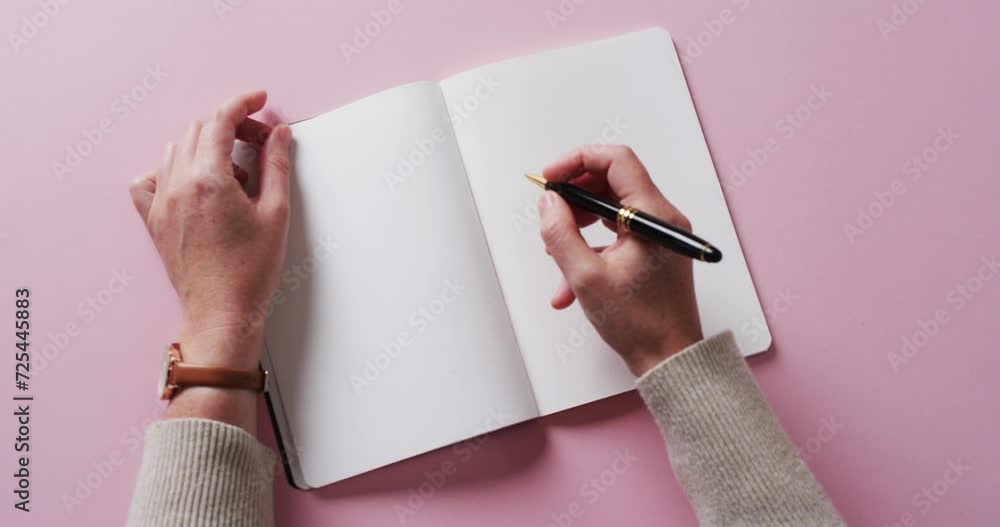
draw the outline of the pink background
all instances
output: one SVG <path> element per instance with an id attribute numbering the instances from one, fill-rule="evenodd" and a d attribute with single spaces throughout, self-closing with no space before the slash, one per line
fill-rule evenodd
<path id="1" fill-rule="evenodd" d="M 2 517 L 27 525 L 111 525 L 123 522 L 141 455 L 131 431 L 155 413 L 153 386 L 162 349 L 177 328 L 180 307 L 126 193 L 127 182 L 158 162 L 164 142 L 178 137 L 186 123 L 237 92 L 261 86 L 271 91 L 273 108 L 291 120 L 308 117 L 392 85 L 442 76 L 491 61 L 661 24 L 672 32 L 680 52 L 728 7 L 735 17 L 685 70 L 722 181 L 770 137 L 781 146 L 743 185 L 725 189 L 762 301 L 770 307 L 785 289 L 793 304 L 773 316 L 774 350 L 751 365 L 795 443 L 810 450 L 807 460 L 851 525 L 881 525 L 911 514 L 918 525 L 995 525 L 1000 472 L 996 327 L 1000 280 L 989 282 L 958 311 L 948 292 L 975 275 L 983 258 L 997 253 L 996 200 L 1000 187 L 995 168 L 1000 7 L 992 1 L 929 0 L 884 40 L 877 21 L 889 19 L 898 0 L 807 2 L 788 0 L 632 1 L 588 0 L 553 29 L 545 15 L 558 1 L 411 2 L 349 63 L 339 49 L 388 1 L 320 2 L 247 0 L 220 18 L 209 2 L 71 2 L 15 52 L 9 44 L 0 50 L 5 181 L 0 198 L 0 318 L 12 320 L 15 287 L 32 288 L 32 350 L 64 345 L 32 381 L 32 509 L 30 516 L 13 510 L 9 491 L 3 492 Z M 396 525 L 396 511 L 432 470 L 451 459 L 460 469 L 406 521 L 406 525 L 546 525 L 576 501 L 585 512 L 573 525 L 695 525 L 694 515 L 673 477 L 657 431 L 634 393 L 494 434 L 466 463 L 449 448 L 309 494 L 290 490 L 279 475 L 276 500 L 279 525 Z M 12 360 L 5 353 L 0 420 L 2 488 L 9 488 L 13 469 Z M 50 166 L 106 116 L 116 128 L 60 183 Z M 907 190 L 852 244 L 842 227 L 899 179 Z M 141 81 L 147 66 L 158 66 L 169 75 L 124 121 L 112 111 L 113 99 Z M 941 308 L 950 318 L 897 373 L 887 357 Z M 580 487 L 610 467 L 617 449 L 629 449 L 640 459 L 591 504 Z M 834 95 L 788 140 L 775 126 L 822 85 Z M 904 171 L 904 163 L 933 145 L 940 127 L 960 136 L 916 182 Z M 91 322 L 76 307 L 102 289 L 121 268 L 135 277 Z M 951 460 L 971 468 L 927 509 L 913 502 L 914 495 L 943 477 Z M 15 0 L 0 6 L 0 29 L 6 36 L 40 8 L 34 0 Z M 61 500 L 90 475 L 100 485 L 70 513 Z M 58 334 L 70 322 L 81 328 L 67 343 Z M 825 419 L 838 424 L 836 434 L 818 433 Z M 111 457 L 120 462 L 110 474 L 96 475 Z"/>

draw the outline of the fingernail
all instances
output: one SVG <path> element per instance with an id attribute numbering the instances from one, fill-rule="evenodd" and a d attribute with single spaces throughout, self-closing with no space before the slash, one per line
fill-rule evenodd
<path id="1" fill-rule="evenodd" d="M 270 133 L 274 138 L 276 140 L 281 143 L 287 143 L 290 135 L 289 130 L 287 126 L 283 124 L 276 124 L 272 129 Z"/>

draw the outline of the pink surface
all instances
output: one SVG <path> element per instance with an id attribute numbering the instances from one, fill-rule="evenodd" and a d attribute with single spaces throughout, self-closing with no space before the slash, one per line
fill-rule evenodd
<path id="1" fill-rule="evenodd" d="M 121 525 L 140 459 L 142 421 L 156 415 L 152 391 L 162 350 L 178 325 L 178 303 L 126 192 L 127 182 L 158 162 L 163 143 L 178 136 L 187 122 L 236 92 L 258 87 L 270 89 L 273 107 L 291 120 L 314 115 L 383 88 L 414 80 L 433 79 L 490 61 L 661 24 L 672 32 L 682 54 L 701 31 L 707 44 L 684 68 L 762 300 L 773 310 L 774 351 L 751 365 L 790 434 L 851 525 L 994 525 L 1000 476 L 996 322 L 1000 280 L 976 282 L 981 258 L 997 255 L 996 200 L 1000 188 L 995 169 L 1000 6 L 992 2 L 891 0 L 824 2 L 781 0 L 644 1 L 562 0 L 567 17 L 552 27 L 545 11 L 559 11 L 558 1 L 410 2 L 348 63 L 340 47 L 390 2 L 230 1 L 238 5 L 220 17 L 211 2 L 73 2 L 63 6 L 27 43 L 0 49 L 4 77 L 1 138 L 7 169 L 0 210 L 0 319 L 13 320 L 14 288 L 32 288 L 32 350 L 53 356 L 32 378 L 32 513 L 15 512 L 9 490 L 0 504 L 4 525 Z M 405 525 L 547 525 L 577 502 L 584 513 L 572 525 L 693 525 L 696 519 L 671 473 L 658 433 L 634 393 L 495 434 L 467 459 L 449 448 L 309 494 L 291 490 L 279 479 L 276 499 L 279 525 L 395 525 L 399 507 L 411 506 Z M 13 483 L 13 360 L 4 358 L 0 431 L 5 489 Z M 50 167 L 106 117 L 114 129 L 61 182 Z M 0 30 L 13 33 L 42 8 L 33 0 L 17 0 L 0 6 Z M 117 99 L 157 66 L 168 75 L 127 116 Z M 849 239 L 843 224 L 858 221 L 858 209 L 890 198 L 895 179 L 897 193 L 861 235 Z M 459 467 L 424 503 L 406 501 L 447 460 Z M 596 494 L 591 483 L 613 463 L 618 449 L 640 460 Z M 833 95 L 814 99 L 799 129 L 780 121 L 824 87 Z M 889 360 L 922 326 L 929 328 L 904 365 Z M 135 277 L 117 294 L 100 293 L 121 269 Z M 944 481 L 949 462 L 968 465 L 967 474 Z M 111 301 L 98 312 L 85 306 L 91 296 Z M 69 511 L 64 500 L 76 493 L 82 500 Z M 950 128 L 959 137 L 941 141 L 935 139 Z M 947 322 L 933 326 L 935 311 Z"/>

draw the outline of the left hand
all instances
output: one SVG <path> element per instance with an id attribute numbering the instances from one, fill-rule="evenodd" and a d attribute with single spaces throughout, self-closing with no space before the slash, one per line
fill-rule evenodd
<path id="1" fill-rule="evenodd" d="M 195 363 L 246 368 L 256 367 L 259 353 L 265 307 L 277 285 L 284 259 L 289 219 L 289 195 L 291 130 L 283 124 L 271 128 L 247 117 L 265 106 L 267 92 L 259 91 L 238 96 L 222 105 L 208 121 L 194 121 L 178 144 L 168 144 L 161 166 L 133 182 L 130 190 L 134 205 L 145 223 L 183 305 L 184 321 L 179 340 L 185 360 Z M 232 163 L 234 140 L 262 143 L 259 194 L 250 196 L 243 186 L 246 174 Z"/>

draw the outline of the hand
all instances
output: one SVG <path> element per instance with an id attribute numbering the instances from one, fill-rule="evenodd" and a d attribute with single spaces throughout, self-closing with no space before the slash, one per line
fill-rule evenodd
<path id="1" fill-rule="evenodd" d="M 620 233 L 615 243 L 605 248 L 592 249 L 581 235 L 580 228 L 596 221 L 597 217 L 587 212 L 574 210 L 554 191 L 546 191 L 540 200 L 541 232 L 547 250 L 565 277 L 551 301 L 553 307 L 564 310 L 578 298 L 589 320 L 603 339 L 621 356 L 634 374 L 641 375 L 670 356 L 703 338 L 694 291 L 692 261 L 661 247 L 649 245 L 629 233 Z M 592 192 L 607 196 L 689 230 L 691 226 L 687 218 L 666 199 L 652 181 L 646 169 L 629 147 L 614 146 L 580 148 L 544 170 L 545 179 L 551 181 L 569 181 Z M 614 224 L 605 223 L 608 228 L 615 230 Z"/>
<path id="2" fill-rule="evenodd" d="M 133 182 L 130 190 L 136 208 L 145 223 L 183 305 L 184 323 L 179 339 L 185 361 L 254 369 L 258 360 L 265 307 L 277 284 L 285 253 L 289 218 L 290 129 L 283 124 L 272 128 L 247 117 L 265 106 L 267 92 L 259 91 L 235 97 L 221 106 L 209 120 L 193 122 L 177 146 L 168 143 L 161 166 Z M 246 181 L 246 174 L 231 162 L 235 139 L 261 144 L 259 193 L 249 196 L 241 183 Z"/>

